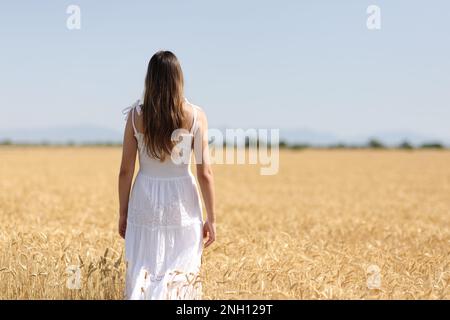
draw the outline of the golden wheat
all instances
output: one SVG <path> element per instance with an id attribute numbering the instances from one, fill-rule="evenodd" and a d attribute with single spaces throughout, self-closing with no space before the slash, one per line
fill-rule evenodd
<path id="1" fill-rule="evenodd" d="M 215 244 L 204 252 L 201 279 L 205 299 L 306 299 L 450 299 L 450 151 L 333 151 L 325 150 L 289 151 L 281 151 L 279 175 L 262 177 L 255 165 L 215 165 L 218 224 L 218 238 Z M 0 155 L 0 299 L 123 299 L 124 275 L 123 244 L 116 231 L 118 205 L 116 188 L 120 154 L 120 148 L 1 147 Z M 70 281 L 78 270 L 81 283 L 80 289 L 70 289 Z M 379 272 L 378 287 L 369 287 L 371 272 Z"/>

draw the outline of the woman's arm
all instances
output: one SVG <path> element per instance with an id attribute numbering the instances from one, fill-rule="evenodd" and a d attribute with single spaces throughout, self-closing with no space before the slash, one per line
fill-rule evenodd
<path id="1" fill-rule="evenodd" d="M 205 222 L 203 229 L 203 235 L 204 237 L 208 236 L 208 240 L 205 244 L 205 248 L 207 247 L 215 241 L 216 233 L 216 228 L 215 221 L 216 223 L 215 210 L 215 201 L 214 178 L 211 166 L 210 159 L 208 141 L 208 127 L 206 115 L 202 112 L 199 112 L 199 128 L 195 138 L 200 140 L 201 143 L 194 143 L 195 152 L 197 163 L 197 176 L 207 213 L 207 219 Z"/>
<path id="2" fill-rule="evenodd" d="M 137 148 L 137 142 L 134 137 L 134 133 L 131 121 L 133 114 L 130 110 L 125 128 L 123 142 L 122 158 L 121 163 L 118 182 L 119 200 L 120 207 L 119 208 L 119 223 L 118 230 L 121 237 L 125 238 L 128 209 L 128 203 L 135 167 Z"/>

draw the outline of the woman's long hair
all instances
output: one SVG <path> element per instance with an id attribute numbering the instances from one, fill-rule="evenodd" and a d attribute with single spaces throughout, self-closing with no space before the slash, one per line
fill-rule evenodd
<path id="1" fill-rule="evenodd" d="M 170 154 L 175 143 L 172 140 L 172 134 L 176 129 L 185 128 L 186 122 L 186 118 L 183 112 L 184 92 L 183 93 L 184 83 L 182 70 L 179 62 L 176 56 L 170 51 L 159 51 L 153 55 L 149 63 L 145 83 L 145 89 L 143 106 L 144 140 L 149 156 L 164 161 L 165 157 Z"/>

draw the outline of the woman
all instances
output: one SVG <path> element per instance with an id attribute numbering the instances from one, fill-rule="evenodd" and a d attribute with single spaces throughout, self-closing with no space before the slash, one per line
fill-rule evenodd
<path id="1" fill-rule="evenodd" d="M 198 107 L 190 103 L 184 98 L 182 70 L 176 56 L 168 51 L 159 51 L 150 59 L 146 77 L 143 101 L 137 101 L 128 113 L 123 142 L 123 152 L 119 178 L 120 215 L 118 228 L 120 236 L 125 239 L 125 257 L 127 268 L 125 295 L 126 299 L 201 299 L 201 287 L 199 278 L 202 250 L 215 241 L 216 229 L 215 225 L 213 176 L 208 157 L 207 119 L 203 111 Z M 195 178 L 190 170 L 192 147 L 195 153 L 197 177 L 203 197 L 208 217 L 203 225 L 202 208 Z M 135 165 L 136 153 L 138 153 L 140 167 L 130 194 Z M 188 148 L 179 148 L 187 142 Z M 203 245 L 202 236 L 208 240 Z"/>

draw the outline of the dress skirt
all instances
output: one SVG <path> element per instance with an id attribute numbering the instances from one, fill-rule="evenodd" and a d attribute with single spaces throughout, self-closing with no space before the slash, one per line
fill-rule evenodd
<path id="1" fill-rule="evenodd" d="M 202 217 L 201 204 L 197 185 L 195 179 L 191 173 L 183 176 L 164 178 L 156 178 L 139 172 L 134 182 L 130 197 L 128 208 L 127 228 L 125 238 L 125 259 L 127 267 L 125 291 L 125 299 L 150 299 L 154 300 L 173 299 L 201 299 L 202 288 L 199 274 L 200 270 L 203 245 L 202 236 Z"/>

